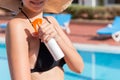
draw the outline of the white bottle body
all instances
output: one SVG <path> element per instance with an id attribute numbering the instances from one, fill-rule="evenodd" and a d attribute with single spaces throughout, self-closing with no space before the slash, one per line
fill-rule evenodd
<path id="1" fill-rule="evenodd" d="M 45 44 L 49 50 L 51 54 L 55 60 L 55 61 L 59 60 L 64 57 L 64 54 L 60 48 L 55 40 L 55 39 L 52 38 L 46 43 Z"/>

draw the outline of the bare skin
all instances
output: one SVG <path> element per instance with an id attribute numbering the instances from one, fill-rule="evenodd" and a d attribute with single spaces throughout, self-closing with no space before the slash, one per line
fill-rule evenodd
<path id="1" fill-rule="evenodd" d="M 66 63 L 72 71 L 79 73 L 82 72 L 83 68 L 83 62 L 81 57 L 73 46 L 71 42 L 64 32 L 60 27 L 56 20 L 52 17 L 48 17 L 48 18 L 51 22 L 51 24 L 48 23 L 42 16 L 42 9 L 38 9 L 34 10 L 34 8 L 29 6 L 30 2 L 35 0 L 23 0 L 23 2 L 27 8 L 25 6 L 23 9 L 29 17 L 31 21 L 35 20 L 37 18 L 41 18 L 43 19 L 43 23 L 38 29 L 39 35 L 33 35 L 34 31 L 33 27 L 25 16 L 20 12 L 15 18 L 10 21 L 9 20 L 8 26 L 6 30 L 6 37 L 7 51 L 9 64 L 11 76 L 12 80 L 64 80 L 64 74 L 63 70 L 59 67 L 57 66 L 47 71 L 43 72 L 36 72 L 32 73 L 31 74 L 30 69 L 34 68 L 38 53 L 40 46 L 40 38 L 43 42 L 47 42 L 49 39 L 54 38 L 57 42 L 60 47 L 64 53 L 65 57 L 64 58 L 66 62 Z M 41 5 L 43 5 L 42 3 Z M 53 76 L 54 75 L 56 76 Z"/>

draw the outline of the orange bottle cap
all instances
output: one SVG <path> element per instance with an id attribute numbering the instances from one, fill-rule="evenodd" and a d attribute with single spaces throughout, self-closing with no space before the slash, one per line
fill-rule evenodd
<path id="1" fill-rule="evenodd" d="M 36 34 L 38 32 L 37 27 L 37 26 L 40 27 L 38 26 L 42 24 L 42 19 L 40 18 L 35 19 L 32 23 L 33 27 L 35 31 Z"/>

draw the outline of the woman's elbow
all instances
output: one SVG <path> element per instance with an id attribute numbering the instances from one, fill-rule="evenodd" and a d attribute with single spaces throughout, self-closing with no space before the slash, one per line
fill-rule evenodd
<path id="1" fill-rule="evenodd" d="M 78 67 L 75 72 L 78 73 L 82 73 L 84 69 L 84 64 L 83 64 L 79 66 Z"/>
<path id="2" fill-rule="evenodd" d="M 82 73 L 84 69 L 84 63 L 80 64 L 79 64 L 73 69 L 71 70 L 77 73 Z"/>
<path id="3" fill-rule="evenodd" d="M 84 69 L 84 64 L 80 65 L 80 69 L 76 72 L 78 73 L 82 73 Z"/>

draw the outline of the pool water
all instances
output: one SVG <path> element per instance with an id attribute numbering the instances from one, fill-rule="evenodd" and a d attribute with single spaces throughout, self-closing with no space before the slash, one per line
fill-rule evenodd
<path id="1" fill-rule="evenodd" d="M 120 80 L 120 54 L 116 54 L 103 52 L 87 51 L 78 49 L 79 54 L 81 55 L 84 61 L 84 71 L 80 74 L 76 74 L 78 73 L 73 72 L 69 69 L 67 65 L 64 65 L 65 77 L 65 79 L 63 80 Z M 8 65 L 6 53 L 6 49 L 5 45 L 6 44 L 0 43 L 0 75 L 3 75 L 1 76 L 0 76 L 0 80 L 10 80 L 10 75 Z"/>
<path id="2" fill-rule="evenodd" d="M 8 66 L 8 62 L 6 52 L 5 44 L 1 43 L 0 44 L 0 73 L 1 77 L 0 75 L 0 80 L 10 80 L 10 75 Z"/>
<path id="3" fill-rule="evenodd" d="M 79 50 L 78 51 L 81 55 L 82 56 L 85 63 L 85 68 L 82 74 L 81 73 L 81 77 L 84 78 L 80 80 L 120 80 L 120 54 L 107 53 L 103 52 L 102 53 L 100 52 L 91 52 Z M 92 58 L 94 58 L 94 62 L 93 60 Z"/>

